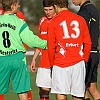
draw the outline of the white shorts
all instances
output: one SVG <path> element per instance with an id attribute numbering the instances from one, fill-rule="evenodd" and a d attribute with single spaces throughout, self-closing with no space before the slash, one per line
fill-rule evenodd
<path id="1" fill-rule="evenodd" d="M 53 67 L 52 74 L 52 80 L 51 93 L 60 94 L 70 94 L 77 97 L 84 97 L 85 89 L 85 73 L 86 73 L 85 69 L 85 65 L 84 61 L 80 61 L 80 62 L 74 65 L 68 67 L 62 68 L 58 66 L 54 65 Z"/>
<path id="2" fill-rule="evenodd" d="M 36 86 L 38 87 L 51 88 L 51 69 L 49 68 L 38 68 L 37 74 L 36 77 Z"/>

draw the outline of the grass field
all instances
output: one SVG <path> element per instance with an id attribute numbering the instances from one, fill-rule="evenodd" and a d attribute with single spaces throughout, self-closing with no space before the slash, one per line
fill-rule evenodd
<path id="1" fill-rule="evenodd" d="M 31 81 L 31 86 L 32 90 L 33 100 L 39 100 L 38 89 L 35 85 L 35 81 L 36 73 L 31 73 L 30 71 Z M 10 89 L 8 94 L 6 94 L 4 100 L 19 100 L 16 94 L 13 93 L 13 90 L 11 84 L 10 85 Z M 100 91 L 100 70 L 98 72 L 98 85 L 97 83 L 99 91 Z M 50 100 L 55 100 L 55 95 L 54 94 L 50 94 Z M 28 56 L 27 59 L 29 65 L 31 62 L 32 56 Z M 68 95 L 68 100 L 72 100 L 70 95 Z M 100 66 L 98 67 L 100 68 Z M 39 60 L 39 59 L 38 58 L 38 60 Z M 91 100 L 92 100 L 92 99 L 91 98 Z"/>

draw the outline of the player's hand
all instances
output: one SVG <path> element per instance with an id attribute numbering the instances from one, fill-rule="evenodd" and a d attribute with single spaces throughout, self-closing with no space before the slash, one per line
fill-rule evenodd
<path id="1" fill-rule="evenodd" d="M 36 61 L 34 60 L 33 59 L 30 66 L 30 70 L 35 73 L 36 71 L 36 67 L 35 64 L 36 66 Z"/>

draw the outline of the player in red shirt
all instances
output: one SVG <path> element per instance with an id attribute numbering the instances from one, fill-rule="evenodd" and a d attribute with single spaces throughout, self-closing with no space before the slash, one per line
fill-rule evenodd
<path id="1" fill-rule="evenodd" d="M 15 15 L 26 22 L 26 20 L 22 12 L 19 10 Z M 32 95 L 31 88 L 29 92 L 28 90 L 28 100 L 32 100 Z M 3 100 L 4 98 L 4 94 L 0 94 L 0 100 Z M 1 7 L 0 10 L 0 15 L 4 14 L 4 11 Z M 28 48 L 28 47 L 24 42 L 23 44 L 26 49 Z"/>
<path id="2" fill-rule="evenodd" d="M 31 65 L 31 71 L 34 72 L 36 61 L 36 59 L 40 53 L 41 51 L 41 54 L 39 66 L 37 73 L 36 80 L 36 84 L 38 88 L 39 86 L 39 90 L 40 100 L 50 100 L 49 98 L 49 94 L 51 86 L 51 70 L 50 66 L 51 67 L 49 62 L 48 55 L 48 50 L 46 50 L 36 49 L 35 51 Z M 42 16 L 44 17 L 40 18 L 39 25 L 38 35 L 41 39 L 46 40 L 47 40 L 47 29 L 48 21 L 52 19 L 51 18 L 55 16 L 56 15 L 54 7 L 50 2 L 50 0 L 43 0 L 43 8 L 46 15 L 47 16 Z"/>
<path id="3" fill-rule="evenodd" d="M 50 64 L 50 66 L 53 66 L 52 74 L 52 78 L 51 93 L 55 93 L 56 95 L 56 100 L 66 100 L 66 94 L 71 94 L 73 98 L 73 100 L 82 100 L 83 97 L 84 99 L 85 87 L 85 62 L 87 62 L 90 54 L 91 46 L 91 41 L 87 25 L 84 19 L 81 17 L 73 13 L 68 10 L 68 0 L 52 0 L 54 1 L 50 1 L 54 4 L 57 14 L 58 15 L 54 17 L 49 21 L 48 28 L 48 52 Z M 84 44 L 84 48 L 83 46 Z"/>

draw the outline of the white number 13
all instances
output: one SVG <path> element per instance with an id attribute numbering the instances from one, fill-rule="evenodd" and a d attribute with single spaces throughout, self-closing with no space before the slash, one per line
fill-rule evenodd
<path id="1" fill-rule="evenodd" d="M 74 30 L 76 34 L 72 33 L 71 32 L 71 37 L 69 34 L 67 25 L 66 21 L 64 21 L 60 23 L 60 26 L 62 26 L 64 34 L 63 39 L 68 38 L 78 38 L 80 34 L 79 25 L 80 24 L 76 21 L 72 21 L 70 24 L 70 26 L 74 26 L 73 25 L 75 26 L 71 29 Z"/>

